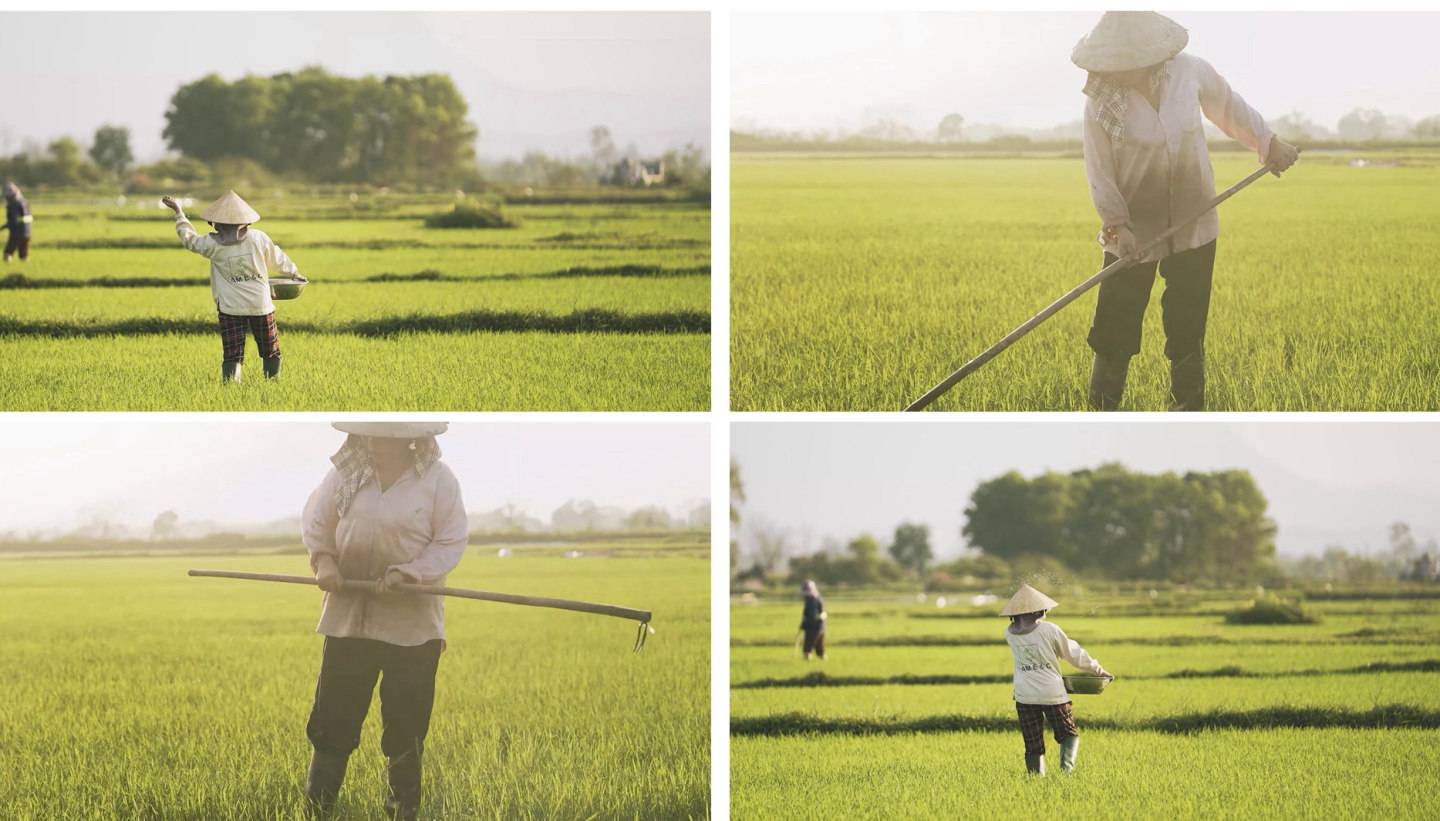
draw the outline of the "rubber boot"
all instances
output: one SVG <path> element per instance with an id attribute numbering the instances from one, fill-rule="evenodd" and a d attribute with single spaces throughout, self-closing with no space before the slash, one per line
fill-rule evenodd
<path id="1" fill-rule="evenodd" d="M 241 382 L 241 369 L 242 363 L 236 362 L 222 362 L 222 382 Z"/>
<path id="2" fill-rule="evenodd" d="M 1060 765 L 1063 771 L 1068 773 L 1073 771 L 1075 765 L 1078 748 L 1078 736 L 1069 736 L 1060 742 Z"/>
<path id="3" fill-rule="evenodd" d="M 325 751 L 316 748 L 313 752 L 308 771 L 305 790 L 305 813 L 307 818 L 316 819 L 327 819 L 333 810 L 347 767 L 349 755 Z"/>
<path id="4" fill-rule="evenodd" d="M 1170 366 L 1172 403 L 1168 406 L 1170 411 L 1203 411 L 1205 407 L 1205 359 L 1203 354 L 1190 354 L 1177 361 L 1173 361 Z"/>
<path id="5" fill-rule="evenodd" d="M 1043 754 L 1037 755 L 1031 755 L 1027 754 L 1025 757 L 1027 772 L 1032 774 L 1036 774 L 1043 777 L 1045 774 Z"/>
<path id="6" fill-rule="evenodd" d="M 262 357 L 262 365 L 265 377 L 268 379 L 277 377 L 280 371 L 281 359 L 278 355 L 274 357 Z"/>
<path id="7" fill-rule="evenodd" d="M 421 756 L 418 752 L 387 759 L 387 775 L 389 787 L 389 795 L 385 802 L 385 809 L 388 818 L 403 821 L 414 821 L 418 820 L 421 800 L 422 765 Z"/>
<path id="8" fill-rule="evenodd" d="M 1112 359 L 1096 354 L 1092 368 L 1089 392 L 1089 404 L 1092 410 L 1105 411 L 1117 411 L 1124 391 L 1128 369 L 1129 359 Z"/>

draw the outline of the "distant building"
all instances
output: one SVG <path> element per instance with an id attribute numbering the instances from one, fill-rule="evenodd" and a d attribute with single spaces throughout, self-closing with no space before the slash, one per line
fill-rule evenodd
<path id="1" fill-rule="evenodd" d="M 627 157 L 616 164 L 612 170 L 611 179 L 611 184 L 636 187 L 646 187 L 665 183 L 665 168 L 664 161 L 648 162 L 637 160 Z"/>

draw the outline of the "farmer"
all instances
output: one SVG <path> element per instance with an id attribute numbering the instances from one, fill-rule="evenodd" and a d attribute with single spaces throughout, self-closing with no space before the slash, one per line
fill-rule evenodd
<path id="1" fill-rule="evenodd" d="M 8 263 L 13 255 L 17 253 L 21 261 L 28 261 L 30 239 L 33 219 L 28 203 L 15 182 L 7 182 L 0 190 L 6 202 L 6 226 L 9 232 L 3 255 L 3 261 Z"/>
<path id="2" fill-rule="evenodd" d="M 825 648 L 825 632 L 827 617 L 822 598 L 813 580 L 805 580 L 801 587 L 801 594 L 804 601 L 800 629 L 804 635 L 804 658 L 808 661 L 811 657 L 812 651 L 822 661 L 826 659 Z"/>
<path id="3" fill-rule="evenodd" d="M 240 381 L 247 329 L 254 336 L 267 379 L 276 377 L 280 369 L 281 356 L 268 277 L 276 274 L 304 281 L 296 266 L 265 233 L 250 227 L 261 216 L 231 189 L 203 211 L 200 216 L 215 228 L 215 233 L 202 236 L 198 234 L 175 200 L 168 196 L 162 198 L 162 204 L 172 209 L 176 216 L 176 230 L 185 248 L 209 259 L 212 296 L 217 308 L 223 353 L 222 381 Z"/>
<path id="4" fill-rule="evenodd" d="M 431 716 L 439 658 L 445 647 L 442 597 L 387 591 L 401 583 L 443 585 L 446 574 L 458 564 L 467 543 L 468 522 L 457 479 L 442 461 L 435 437 L 448 429 L 445 422 L 339 422 L 332 426 L 350 435 L 331 461 L 334 465 L 304 506 L 303 537 L 318 584 L 326 592 L 317 631 L 326 637 L 307 735 L 313 747 L 306 785 L 306 807 L 310 817 L 325 817 L 333 808 L 351 753 L 357 748 L 377 678 L 389 788 L 385 809 L 391 818 L 417 819 L 420 807 L 423 746 Z M 343 589 L 344 580 L 376 582 L 382 590 L 362 592 Z"/>
<path id="5" fill-rule="evenodd" d="M 1078 749 L 1078 734 L 1069 698 L 1058 667 L 1059 657 L 1082 671 L 1113 679 L 1103 668 L 1057 626 L 1043 620 L 1047 610 L 1057 606 L 1056 602 L 1028 585 L 1023 585 L 1000 613 L 1012 620 L 1004 635 L 1014 658 L 1014 698 L 1023 739 L 1027 772 L 1044 775 L 1044 745 L 1042 716 L 1048 720 L 1055 739 L 1060 746 L 1060 765 L 1065 772 L 1073 771 Z"/>
<path id="6" fill-rule="evenodd" d="M 1075 46 L 1070 59 L 1089 74 L 1085 87 L 1084 154 L 1092 201 L 1103 223 L 1099 238 L 1106 266 L 1135 252 L 1138 246 L 1198 212 L 1216 195 L 1201 114 L 1253 152 L 1277 174 L 1295 164 L 1299 150 L 1276 137 L 1259 113 L 1252 109 L 1205 60 L 1181 52 L 1188 40 L 1187 30 L 1168 18 L 1152 11 L 1106 12 L 1094 29 Z M 1140 351 L 1142 321 L 1157 268 L 1167 282 L 1161 302 L 1171 380 L 1172 411 L 1203 411 L 1205 402 L 1204 341 L 1219 224 L 1213 209 L 1101 284 L 1088 342 L 1095 354 L 1089 392 L 1089 404 L 1098 411 L 1119 409 L 1130 358 Z"/>

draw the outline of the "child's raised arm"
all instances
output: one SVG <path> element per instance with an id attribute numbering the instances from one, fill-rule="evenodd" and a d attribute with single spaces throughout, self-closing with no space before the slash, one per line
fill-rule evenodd
<path id="1" fill-rule="evenodd" d="M 188 250 L 209 258 L 213 257 L 219 246 L 198 233 L 183 212 L 179 203 L 173 198 L 165 195 L 161 200 L 162 204 L 171 209 L 175 215 L 175 229 L 182 242 L 183 246 Z"/>

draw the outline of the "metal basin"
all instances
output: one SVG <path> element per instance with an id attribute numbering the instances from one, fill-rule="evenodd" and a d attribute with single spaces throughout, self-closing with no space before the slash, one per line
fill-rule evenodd
<path id="1" fill-rule="evenodd" d="M 1110 680 L 1102 676 L 1084 675 L 1067 675 L 1062 676 L 1067 694 L 1102 694 Z"/>
<path id="2" fill-rule="evenodd" d="M 272 299 L 279 300 L 285 300 L 298 298 L 308 284 L 308 280 L 300 280 L 281 278 L 269 280 Z"/>

